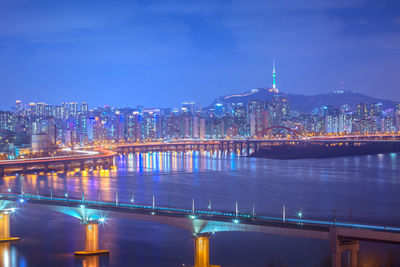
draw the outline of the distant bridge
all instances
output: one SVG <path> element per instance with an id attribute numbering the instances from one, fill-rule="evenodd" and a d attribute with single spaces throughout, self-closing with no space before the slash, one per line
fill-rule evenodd
<path id="1" fill-rule="evenodd" d="M 107 253 L 107 251 L 99 249 L 98 238 L 98 224 L 104 221 L 103 212 L 117 213 L 121 216 L 135 220 L 153 221 L 159 223 L 166 224 L 186 230 L 192 234 L 196 242 L 195 267 L 209 267 L 209 238 L 216 232 L 232 231 L 251 232 L 328 240 L 330 244 L 332 256 L 332 266 L 336 267 L 340 266 L 342 252 L 349 250 L 351 254 L 351 266 L 357 266 L 357 252 L 359 248 L 359 241 L 370 241 L 400 244 L 400 227 L 345 222 L 304 219 L 300 212 L 298 218 L 288 218 L 283 207 L 282 217 L 256 215 L 253 209 L 252 213 L 240 212 L 237 203 L 235 211 L 218 211 L 210 209 L 196 209 L 194 201 L 191 209 L 157 206 L 154 197 L 152 205 L 140 205 L 133 203 L 120 203 L 117 194 L 115 202 L 107 202 L 99 200 L 87 200 L 83 195 L 81 199 L 71 198 L 66 195 L 62 197 L 52 195 L 36 195 L 20 193 L 16 194 L 10 193 L 0 193 L 0 199 L 3 209 L 0 216 L 0 224 L 9 223 L 10 212 L 17 207 L 16 202 L 22 208 L 27 204 L 33 208 L 38 205 L 45 206 L 50 209 L 76 217 L 82 221 L 86 230 L 86 237 L 85 250 L 76 254 L 83 255 Z M 0 241 L 14 240 L 10 237 L 9 227 L 0 228 Z"/>
<path id="2" fill-rule="evenodd" d="M 377 138 L 368 137 L 371 139 L 351 138 L 344 137 L 342 138 L 329 138 L 321 139 L 315 138 L 289 139 L 285 138 L 277 139 L 226 139 L 204 140 L 183 140 L 167 142 L 131 143 L 116 145 L 113 149 L 119 154 L 128 153 L 166 152 L 171 151 L 177 152 L 182 151 L 217 151 L 229 154 L 233 153 L 246 156 L 263 156 L 265 151 L 275 151 L 274 154 L 279 154 L 279 150 L 283 150 L 281 154 L 289 155 L 291 150 L 295 149 L 299 145 L 303 146 L 326 147 L 331 147 L 332 151 L 342 147 L 342 153 L 358 152 L 361 154 L 391 153 L 400 151 L 400 139 L 393 139 L 392 137 L 382 138 Z"/>
<path id="3" fill-rule="evenodd" d="M 30 158 L 10 160 L 0 160 L 0 176 L 4 175 L 5 171 L 22 172 L 27 172 L 38 169 L 47 172 L 62 169 L 60 170 L 67 171 L 73 166 L 77 167 L 81 170 L 85 170 L 85 168 L 90 166 L 92 168 L 100 167 L 109 168 L 113 165 L 113 158 L 115 157 L 116 153 L 112 151 L 103 149 L 98 149 L 94 151 L 82 151 L 76 155 L 59 156 L 38 158 Z"/>
<path id="4" fill-rule="evenodd" d="M 253 155 L 262 149 L 276 148 L 283 145 L 293 147 L 299 144 L 319 144 L 329 146 L 339 146 L 358 147 L 371 144 L 382 145 L 386 147 L 388 152 L 396 152 L 390 151 L 390 147 L 398 148 L 400 144 L 400 136 L 394 135 L 368 135 L 367 137 L 363 135 L 339 136 L 330 136 L 306 138 L 299 138 L 289 139 L 285 138 L 267 139 L 260 139 L 263 134 L 275 128 L 288 130 L 289 128 L 279 126 L 266 129 L 258 133 L 258 139 L 224 139 L 202 140 L 198 139 L 166 141 L 162 142 L 124 143 L 110 146 L 110 149 L 98 149 L 95 151 L 88 151 L 84 154 L 72 156 L 65 156 L 12 160 L 0 160 L 0 177 L 7 173 L 30 172 L 45 171 L 43 172 L 60 171 L 66 172 L 74 168 L 80 171 L 84 171 L 97 168 L 110 169 L 113 165 L 113 159 L 117 154 L 130 153 L 164 152 L 171 151 L 179 152 L 182 151 L 218 151 L 226 153 L 236 153 L 247 156 Z M 293 131 L 294 134 L 298 133 Z"/>

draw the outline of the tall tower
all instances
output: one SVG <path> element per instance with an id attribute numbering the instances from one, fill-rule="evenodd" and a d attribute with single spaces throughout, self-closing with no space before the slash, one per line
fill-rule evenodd
<path id="1" fill-rule="evenodd" d="M 276 75 L 275 60 L 273 60 L 273 69 L 272 76 L 273 80 L 272 87 L 269 91 L 271 92 L 278 93 L 278 89 L 276 87 Z"/>
<path id="2" fill-rule="evenodd" d="M 275 60 L 273 60 L 273 70 L 272 74 L 273 82 L 273 89 L 276 89 L 276 73 L 275 64 Z"/>

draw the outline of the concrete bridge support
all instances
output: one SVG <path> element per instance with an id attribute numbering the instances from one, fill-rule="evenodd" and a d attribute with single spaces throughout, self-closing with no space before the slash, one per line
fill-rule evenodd
<path id="1" fill-rule="evenodd" d="M 4 168 L 2 167 L 0 167 L 0 176 L 4 176 Z"/>
<path id="2" fill-rule="evenodd" d="M 194 236 L 195 244 L 195 260 L 194 267 L 220 267 L 217 265 L 210 265 L 209 256 L 209 240 L 211 235 L 209 234 L 202 234 L 200 235 L 196 235 Z"/>
<path id="3" fill-rule="evenodd" d="M 97 160 L 92 160 L 91 166 L 93 170 L 96 170 L 97 168 Z"/>
<path id="4" fill-rule="evenodd" d="M 44 172 L 46 173 L 50 171 L 49 166 L 49 164 L 47 163 L 45 164 L 44 165 Z"/>
<path id="5" fill-rule="evenodd" d="M 86 162 L 82 161 L 80 163 L 80 171 L 84 171 L 85 169 L 85 163 Z"/>
<path id="6" fill-rule="evenodd" d="M 338 239 L 335 229 L 331 229 L 330 232 L 330 244 L 332 256 L 332 267 L 341 267 L 342 255 L 344 252 L 349 251 L 350 253 L 350 267 L 357 267 L 357 253 L 359 250 L 359 241 L 357 240 L 350 240 Z"/>
<path id="7" fill-rule="evenodd" d="M 341 265 L 342 253 L 348 251 L 350 252 L 350 266 L 353 267 L 357 267 L 357 253 L 359 249 L 359 242 L 357 241 L 338 241 L 336 249 L 332 249 L 332 267 L 341 267 Z"/>
<path id="8" fill-rule="evenodd" d="M 85 250 L 83 251 L 79 251 L 75 252 L 75 255 L 92 255 L 103 254 L 107 254 L 110 252 L 107 250 L 100 250 L 99 247 L 99 232 L 98 228 L 99 226 L 99 222 L 97 221 L 86 221 L 88 222 L 84 222 L 85 228 Z"/>
<path id="9" fill-rule="evenodd" d="M 20 239 L 19 237 L 10 237 L 10 212 L 8 211 L 2 211 L 0 214 L 0 242 L 11 241 L 16 241 Z"/>
<path id="10" fill-rule="evenodd" d="M 69 163 L 64 163 L 64 172 L 68 172 Z"/>
<path id="11" fill-rule="evenodd" d="M 112 166 L 112 160 L 108 159 L 105 159 L 104 162 L 104 168 L 108 170 L 110 170 Z"/>

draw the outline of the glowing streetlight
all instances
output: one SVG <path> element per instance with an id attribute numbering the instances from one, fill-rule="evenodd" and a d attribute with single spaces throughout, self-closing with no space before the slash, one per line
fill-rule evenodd
<path id="1" fill-rule="evenodd" d="M 297 215 L 298 215 L 299 219 L 301 220 L 303 215 L 301 211 L 299 211 Z"/>

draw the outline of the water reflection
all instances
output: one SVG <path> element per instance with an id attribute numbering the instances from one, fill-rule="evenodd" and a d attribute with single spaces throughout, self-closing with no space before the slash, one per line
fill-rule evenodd
<path id="1" fill-rule="evenodd" d="M 18 255 L 17 251 L 18 250 L 14 247 L 13 242 L 0 242 L 0 266 L 5 267 L 25 267 L 27 266 L 25 258 L 23 255 Z"/>
<path id="2" fill-rule="evenodd" d="M 82 256 L 76 257 L 75 262 L 75 266 L 90 267 L 94 267 L 109 266 L 109 256 L 107 255 L 92 255 L 88 256 Z"/>
<path id="3" fill-rule="evenodd" d="M 7 267 L 16 266 L 16 263 L 11 261 L 13 260 L 11 258 L 10 243 L 8 242 L 0 242 L 0 264 L 1 262 L 2 266 Z"/>

